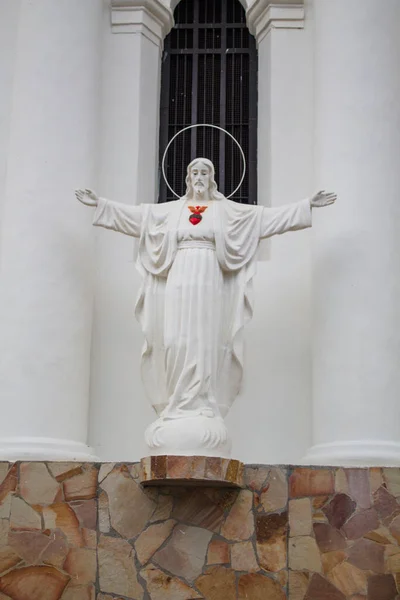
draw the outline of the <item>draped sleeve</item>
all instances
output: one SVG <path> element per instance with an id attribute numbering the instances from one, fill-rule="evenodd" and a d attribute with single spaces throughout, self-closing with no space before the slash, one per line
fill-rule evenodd
<path id="1" fill-rule="evenodd" d="M 142 205 L 131 205 L 110 201 L 100 197 L 93 219 L 93 225 L 102 227 L 135 237 L 139 237 L 141 232 L 142 216 Z"/>
<path id="2" fill-rule="evenodd" d="M 287 232 L 311 227 L 312 223 L 312 212 L 309 199 L 306 199 L 293 204 L 270 208 L 268 207 L 263 207 L 263 212 L 261 222 L 261 227 L 260 238 L 266 238 L 277 234 L 281 234 Z"/>

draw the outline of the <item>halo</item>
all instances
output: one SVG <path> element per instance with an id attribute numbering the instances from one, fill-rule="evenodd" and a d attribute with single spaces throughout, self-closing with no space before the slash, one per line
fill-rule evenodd
<path id="1" fill-rule="evenodd" d="M 195 124 L 182 129 L 173 136 L 169 142 L 164 152 L 162 160 L 162 173 L 166 184 L 170 191 L 178 198 L 180 197 L 172 188 L 169 184 L 166 176 L 165 169 L 165 161 L 168 150 L 170 146 L 177 136 L 186 131 L 192 128 L 201 127 L 209 127 L 220 130 L 228 135 L 235 142 L 238 147 L 240 151 L 243 162 L 243 171 L 242 176 L 238 185 L 232 193 L 228 196 L 226 196 L 228 199 L 232 197 L 241 186 L 243 182 L 246 172 L 246 161 L 244 153 L 242 147 L 232 134 L 220 127 L 215 125 L 209 124 Z"/>

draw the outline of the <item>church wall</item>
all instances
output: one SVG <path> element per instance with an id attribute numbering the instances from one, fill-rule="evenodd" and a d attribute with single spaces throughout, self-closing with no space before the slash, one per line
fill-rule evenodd
<path id="1" fill-rule="evenodd" d="M 255 313 L 246 333 L 246 366 L 243 390 L 227 420 L 234 435 L 234 447 L 237 456 L 245 456 L 244 460 L 260 462 L 267 458 L 277 463 L 299 461 L 309 445 L 310 437 L 311 367 L 310 330 L 311 273 L 310 230 L 275 237 L 262 245 L 255 283 Z M 260 86 L 269 87 L 269 107 L 259 103 L 259 204 L 277 206 L 299 200 L 312 194 L 312 41 L 310 28 L 302 30 L 273 30 L 260 47 L 260 65 L 269 64 L 270 74 L 259 72 Z M 252 442 L 250 446 L 245 431 L 252 431 Z"/>
<path id="2" fill-rule="evenodd" d="M 18 21 L 20 6 L 20 0 L 3 0 L 1 6 L 0 31 L 0 138 L 0 262 L 1 260 L 1 236 L 2 214 L 2 207 L 4 199 L 7 164 L 7 155 L 9 138 L 10 120 L 10 115 L 12 107 L 13 74 L 14 70 L 16 47 L 18 32 Z"/>

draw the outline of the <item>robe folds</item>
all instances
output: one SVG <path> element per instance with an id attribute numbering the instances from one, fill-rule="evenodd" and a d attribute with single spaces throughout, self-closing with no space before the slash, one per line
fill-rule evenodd
<path id="1" fill-rule="evenodd" d="M 137 267 L 143 279 L 136 303 L 135 313 L 144 334 L 144 345 L 142 355 L 142 378 L 146 392 L 158 415 L 164 418 L 180 418 L 200 415 L 225 417 L 239 390 L 243 372 L 243 328 L 253 315 L 252 281 L 256 271 L 256 256 L 260 239 L 311 226 L 311 210 L 309 200 L 275 208 L 241 204 L 225 199 L 210 202 L 199 224 L 193 225 L 188 221 L 190 203 L 184 198 L 163 204 L 143 204 L 132 206 L 101 199 L 96 209 L 93 224 L 139 238 Z"/>

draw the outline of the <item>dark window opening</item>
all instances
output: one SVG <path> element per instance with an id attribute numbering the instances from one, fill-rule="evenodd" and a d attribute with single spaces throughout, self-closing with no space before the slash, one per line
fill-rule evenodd
<path id="1" fill-rule="evenodd" d="M 257 204 L 257 71 L 258 59 L 255 40 L 249 33 L 246 25 L 245 12 L 239 0 L 181 0 L 174 13 L 175 25 L 165 40 L 162 64 L 160 129 L 160 202 L 177 199 L 165 184 L 161 171 L 161 160 L 168 143 L 177 132 L 190 125 L 205 123 L 219 126 L 231 133 L 241 146 L 245 154 L 247 166 L 245 179 L 232 199 L 242 203 Z M 166 159 L 166 172 L 169 183 L 180 197 L 185 193 L 186 166 L 196 157 L 209 158 L 214 163 L 219 191 L 228 196 L 238 185 L 244 168 L 239 149 L 233 140 L 223 132 L 209 127 L 196 127 L 178 136 L 170 146 Z"/>

